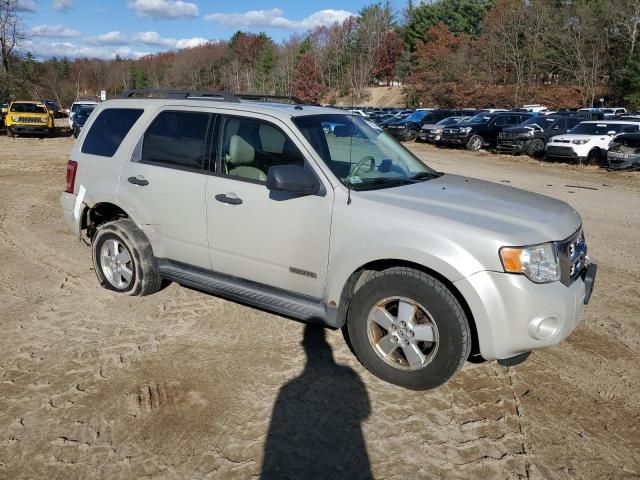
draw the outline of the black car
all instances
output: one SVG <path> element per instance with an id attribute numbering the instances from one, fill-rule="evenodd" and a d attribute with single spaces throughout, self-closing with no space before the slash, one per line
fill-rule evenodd
<path id="1" fill-rule="evenodd" d="M 445 128 L 442 134 L 441 143 L 452 145 L 464 145 L 467 149 L 475 151 L 480 149 L 485 146 L 492 147 L 496 145 L 498 135 L 503 129 L 521 124 L 529 119 L 534 115 L 530 113 L 520 112 L 499 112 L 495 113 L 482 113 L 475 116 L 467 122 Z"/>
<path id="2" fill-rule="evenodd" d="M 583 120 L 583 119 L 576 116 L 561 116 L 552 115 L 548 116 L 536 116 L 529 119 L 520 125 L 513 127 L 504 128 L 498 135 L 496 150 L 500 152 L 512 153 L 513 154 L 526 153 L 530 156 L 534 157 L 543 153 L 548 140 L 553 136 L 565 133 Z"/>
<path id="3" fill-rule="evenodd" d="M 446 118 L 456 116 L 466 116 L 475 114 L 475 110 L 462 110 L 441 109 L 437 110 L 427 110 L 417 111 L 406 118 L 405 119 L 387 124 L 386 130 L 397 139 L 411 141 L 416 140 L 422 126 L 426 124 L 434 124 Z"/>
<path id="4" fill-rule="evenodd" d="M 73 131 L 74 139 L 78 137 L 84 124 L 85 124 L 91 113 L 95 109 L 95 105 L 88 106 L 82 107 L 78 110 L 74 116 L 73 121 Z"/>
<path id="5" fill-rule="evenodd" d="M 467 121 L 473 117 L 469 116 L 455 116 L 451 117 L 448 117 L 434 124 L 424 124 L 421 128 L 418 138 L 421 141 L 432 143 L 440 142 L 439 141 L 444 128 Z"/>
<path id="6" fill-rule="evenodd" d="M 629 133 L 616 136 L 612 141 L 609 146 L 606 160 L 603 160 L 602 166 L 610 170 L 640 171 L 640 134 L 636 133 Z"/>

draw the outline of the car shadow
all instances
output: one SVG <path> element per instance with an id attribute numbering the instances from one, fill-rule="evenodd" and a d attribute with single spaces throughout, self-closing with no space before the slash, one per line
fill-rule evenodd
<path id="1" fill-rule="evenodd" d="M 265 480 L 282 479 L 373 479 L 361 425 L 370 413 L 370 404 L 366 388 L 358 375 L 352 368 L 335 363 L 331 349 L 325 338 L 325 328 L 309 323 L 305 328 L 302 344 L 306 352 L 307 362 L 302 373 L 281 388 L 274 406 L 265 445 L 261 479 Z"/>

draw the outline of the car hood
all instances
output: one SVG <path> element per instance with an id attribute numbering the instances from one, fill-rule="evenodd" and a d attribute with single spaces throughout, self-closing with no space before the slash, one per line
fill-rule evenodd
<path id="1" fill-rule="evenodd" d="M 611 138 L 614 136 L 610 135 L 595 135 L 573 134 L 561 134 L 563 135 L 558 135 L 551 138 L 551 142 L 558 141 L 566 143 L 570 143 L 573 140 L 591 140 L 597 138 L 602 139 Z"/>
<path id="2" fill-rule="evenodd" d="M 405 219 L 407 210 L 416 222 L 423 221 L 426 229 L 436 224 L 443 234 L 458 241 L 462 231 L 468 238 L 467 242 L 486 241 L 502 245 L 526 245 L 566 239 L 581 226 L 581 219 L 578 213 L 567 203 L 542 195 L 500 184 L 449 174 L 445 174 L 439 178 L 400 187 L 361 192 L 364 198 L 406 211 L 395 213 Z"/>
<path id="3" fill-rule="evenodd" d="M 430 130 L 442 128 L 444 129 L 446 127 L 442 125 L 432 124 L 425 124 L 420 128 L 423 130 Z"/>

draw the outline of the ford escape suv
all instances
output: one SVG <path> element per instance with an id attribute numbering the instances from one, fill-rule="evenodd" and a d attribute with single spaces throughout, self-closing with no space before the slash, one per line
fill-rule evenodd
<path id="1" fill-rule="evenodd" d="M 381 379 L 410 389 L 429 389 L 445 383 L 469 359 L 519 363 L 531 350 L 552 346 L 565 339 L 576 326 L 593 289 L 596 266 L 589 261 L 580 215 L 564 202 L 506 186 L 434 171 L 367 119 L 335 109 L 285 103 L 266 97 L 260 102 L 227 93 L 133 92 L 99 105 L 83 129 L 68 161 L 66 190 L 60 197 L 65 220 L 76 237 L 90 242 L 95 270 L 101 286 L 126 295 L 149 295 L 159 290 L 164 279 L 294 318 L 340 328 L 362 364 Z"/>

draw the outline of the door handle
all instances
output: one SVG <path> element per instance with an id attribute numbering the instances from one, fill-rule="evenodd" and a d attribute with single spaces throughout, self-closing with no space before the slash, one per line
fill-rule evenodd
<path id="1" fill-rule="evenodd" d="M 235 194 L 231 193 L 229 194 L 221 194 L 215 195 L 215 199 L 220 202 L 229 204 L 234 205 L 238 205 L 243 203 L 242 199 L 238 198 Z"/>
<path id="2" fill-rule="evenodd" d="M 145 186 L 149 184 L 149 181 L 144 178 L 145 177 L 139 176 L 133 176 L 128 178 L 128 182 L 132 184 L 141 186 Z"/>

